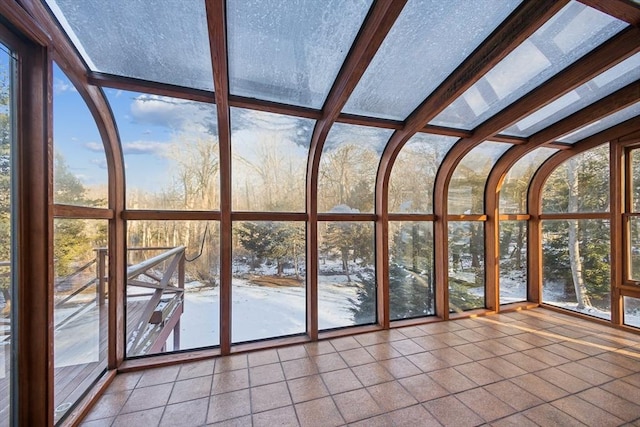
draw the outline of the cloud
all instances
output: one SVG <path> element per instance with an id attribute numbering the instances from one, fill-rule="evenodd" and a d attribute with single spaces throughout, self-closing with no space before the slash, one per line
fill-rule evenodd
<path id="1" fill-rule="evenodd" d="M 97 166 L 98 168 L 106 170 L 108 169 L 108 165 L 107 164 L 106 159 L 92 159 L 91 158 L 90 163 Z"/>
<path id="2" fill-rule="evenodd" d="M 193 131 L 205 133 L 210 132 L 217 132 L 216 119 L 216 111 L 214 105 L 156 95 L 139 95 L 134 100 L 131 106 L 131 113 L 133 121 L 142 124 L 147 124 L 165 127 L 179 131 Z"/>
<path id="3" fill-rule="evenodd" d="M 104 147 L 102 143 L 96 142 L 89 142 L 84 144 L 84 147 L 90 151 L 95 152 L 100 152 L 100 153 L 104 152 Z"/>
<path id="4" fill-rule="evenodd" d="M 152 141 L 136 141 L 132 142 L 124 143 L 122 146 L 123 153 L 129 155 L 157 155 L 161 156 L 165 154 L 167 148 L 166 144 L 161 143 Z"/>
<path id="5" fill-rule="evenodd" d="M 69 81 L 56 78 L 54 81 L 53 86 L 54 92 L 55 94 L 59 94 L 67 92 L 77 92 L 77 90 Z"/>

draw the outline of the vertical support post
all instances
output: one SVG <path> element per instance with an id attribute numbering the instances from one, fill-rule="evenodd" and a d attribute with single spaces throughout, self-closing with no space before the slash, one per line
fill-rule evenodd
<path id="1" fill-rule="evenodd" d="M 175 255 L 180 257 L 178 267 L 178 288 L 184 291 L 185 279 L 184 281 L 185 273 L 185 253 L 184 249 L 177 255 Z M 173 350 L 175 351 L 180 349 L 180 338 L 181 314 L 173 330 Z M 181 313 L 184 309 L 184 292 L 182 292 L 181 311 Z"/>

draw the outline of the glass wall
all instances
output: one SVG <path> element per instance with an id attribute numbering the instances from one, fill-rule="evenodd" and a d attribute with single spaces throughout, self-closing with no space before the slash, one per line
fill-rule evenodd
<path id="1" fill-rule="evenodd" d="M 476 221 L 449 221 L 449 231 L 448 235 L 449 247 L 449 272 L 448 276 L 449 298 L 449 312 L 458 312 L 485 307 L 485 261 L 484 238 L 484 222 Z"/>
<path id="2" fill-rule="evenodd" d="M 624 318 L 623 320 L 625 325 L 632 326 L 640 329 L 640 299 L 636 298 L 628 297 L 623 297 L 624 311 Z"/>
<path id="3" fill-rule="evenodd" d="M 510 303 L 527 300 L 527 285 L 528 281 L 527 272 L 527 221 L 523 220 L 515 220 L 513 221 L 500 221 L 499 248 L 499 267 L 500 275 L 499 279 L 500 299 L 500 304 Z"/>

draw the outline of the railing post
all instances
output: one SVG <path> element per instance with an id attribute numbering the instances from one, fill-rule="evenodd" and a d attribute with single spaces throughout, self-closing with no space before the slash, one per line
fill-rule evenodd
<path id="1" fill-rule="evenodd" d="M 183 249 L 179 255 L 180 257 L 178 268 L 178 287 L 183 290 L 185 282 L 184 278 L 185 276 L 185 250 Z M 181 314 L 176 323 L 173 332 L 173 350 L 175 351 L 180 349 L 180 338 Z M 182 294 L 182 300 L 181 304 L 183 310 L 184 306 L 184 292 Z"/>
<path id="2" fill-rule="evenodd" d="M 98 283 L 97 288 L 97 295 L 98 305 L 101 306 L 105 304 L 106 290 L 106 256 L 107 252 L 105 248 L 99 248 L 95 250 L 97 254 L 96 259 L 97 263 L 96 270 Z"/>

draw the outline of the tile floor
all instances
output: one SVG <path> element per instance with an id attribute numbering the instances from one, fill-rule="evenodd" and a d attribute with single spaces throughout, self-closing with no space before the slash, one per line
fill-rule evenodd
<path id="1" fill-rule="evenodd" d="M 105 394 L 85 419 L 82 426 L 189 426 L 212 425 L 237 426 L 461 426 L 491 425 L 496 426 L 640 426 L 640 336 L 542 309 L 525 311 L 383 331 L 288 347 L 118 375 Z"/>

